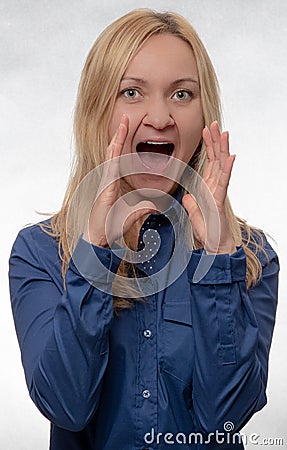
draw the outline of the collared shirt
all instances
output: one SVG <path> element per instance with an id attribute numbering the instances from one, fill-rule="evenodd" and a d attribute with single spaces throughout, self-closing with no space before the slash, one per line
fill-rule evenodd
<path id="1" fill-rule="evenodd" d="M 29 392 L 38 409 L 51 421 L 51 450 L 103 450 L 202 449 L 243 448 L 238 436 L 232 434 L 242 428 L 253 414 L 265 405 L 268 361 L 277 305 L 278 261 L 276 254 L 263 235 L 265 251 L 258 254 L 262 267 L 262 277 L 258 284 L 246 291 L 246 257 L 242 246 L 233 254 L 205 255 L 203 250 L 187 251 L 188 257 L 179 251 L 171 270 L 154 277 L 170 261 L 175 249 L 175 240 L 171 222 L 162 214 L 153 214 L 145 222 L 140 231 L 138 251 L 149 250 L 155 246 L 159 250 L 143 263 L 138 261 L 136 265 L 140 279 L 148 284 L 148 294 L 144 300 L 135 300 L 131 308 L 114 313 L 111 286 L 123 253 L 93 246 L 80 238 L 66 273 L 66 290 L 64 290 L 57 242 L 37 225 L 22 230 L 15 241 L 10 258 L 10 284 L 12 307 Z M 198 281 L 193 275 L 201 262 L 208 268 Z M 174 281 L 171 274 L 178 269 Z M 181 270 L 182 260 L 186 261 Z"/>

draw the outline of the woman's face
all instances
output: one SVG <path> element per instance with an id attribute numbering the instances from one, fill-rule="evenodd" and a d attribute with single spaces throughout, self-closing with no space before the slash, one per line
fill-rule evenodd
<path id="1" fill-rule="evenodd" d="M 162 176 L 157 175 L 141 174 L 125 177 L 126 189 L 131 190 L 147 187 L 157 189 L 161 189 L 165 192 L 172 192 L 176 185 L 172 183 L 165 183 L 163 178 L 170 155 L 188 164 L 200 142 L 202 131 L 204 125 L 197 68 L 196 61 L 191 47 L 181 39 L 171 34 L 158 34 L 149 38 L 130 62 L 122 79 L 109 126 L 109 140 L 114 135 L 124 113 L 129 117 L 129 125 L 128 134 L 123 149 L 122 154 L 136 153 L 142 160 L 143 166 L 151 168 L 155 166 Z M 158 153 L 165 156 L 157 157 Z"/>

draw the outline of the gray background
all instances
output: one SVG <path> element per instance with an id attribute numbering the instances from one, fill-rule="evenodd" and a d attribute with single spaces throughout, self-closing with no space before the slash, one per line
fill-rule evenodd
<path id="1" fill-rule="evenodd" d="M 72 154 L 72 117 L 77 85 L 85 57 L 97 35 L 108 23 L 129 10 L 138 7 L 150 7 L 160 10 L 175 10 L 186 16 L 196 28 L 205 44 L 214 63 L 221 84 L 226 128 L 230 131 L 232 152 L 238 154 L 229 191 L 235 213 L 267 232 L 277 241 L 273 244 L 281 259 L 280 303 L 271 355 L 268 394 L 269 402 L 262 412 L 255 415 L 245 429 L 247 434 L 258 433 L 263 438 L 283 437 L 287 448 L 286 425 L 287 414 L 286 397 L 286 275 L 286 166 L 287 64 L 286 59 L 287 37 L 287 2 L 283 0 L 191 0 L 187 1 L 155 0 L 138 2 L 134 0 L 110 1 L 88 0 L 32 1 L 1 0 L 0 11 L 1 46 L 0 51 L 0 152 L 1 215 L 0 288 L 1 292 L 0 343 L 1 366 L 0 377 L 0 450 L 40 450 L 48 448 L 49 426 L 28 397 L 10 310 L 7 276 L 7 262 L 11 247 L 18 231 L 23 225 L 42 219 L 35 211 L 52 212 L 59 210 L 66 185 Z M 249 449 L 259 448 L 251 443 Z"/>

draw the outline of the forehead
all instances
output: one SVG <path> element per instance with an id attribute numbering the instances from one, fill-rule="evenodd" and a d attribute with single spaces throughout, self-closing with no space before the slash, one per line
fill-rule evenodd
<path id="1" fill-rule="evenodd" d="M 162 76 L 169 76 L 172 78 L 192 77 L 198 79 L 196 61 L 191 46 L 180 38 L 171 34 L 166 33 L 152 36 L 144 43 L 130 62 L 123 77 L 132 76 L 138 76 L 151 78 Z"/>

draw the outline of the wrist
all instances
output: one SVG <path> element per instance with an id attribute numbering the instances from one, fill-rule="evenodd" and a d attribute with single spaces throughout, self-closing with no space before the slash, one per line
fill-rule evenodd
<path id="1" fill-rule="evenodd" d="M 230 255 L 236 252 L 236 250 L 237 250 L 234 242 L 233 242 L 228 245 L 220 246 L 217 248 L 209 248 L 205 247 L 205 251 L 207 255 L 225 254 L 229 254 Z"/>
<path id="2" fill-rule="evenodd" d="M 215 255 L 226 254 L 231 255 L 236 252 L 236 248 L 234 249 L 233 249 L 229 251 L 228 250 L 212 251 L 205 250 L 206 254 L 209 255 Z"/>
<path id="3" fill-rule="evenodd" d="M 104 248 L 109 248 L 109 246 L 108 244 L 105 235 L 104 237 L 100 237 L 92 236 L 88 232 L 84 232 L 82 238 L 86 241 L 93 245 Z"/>

